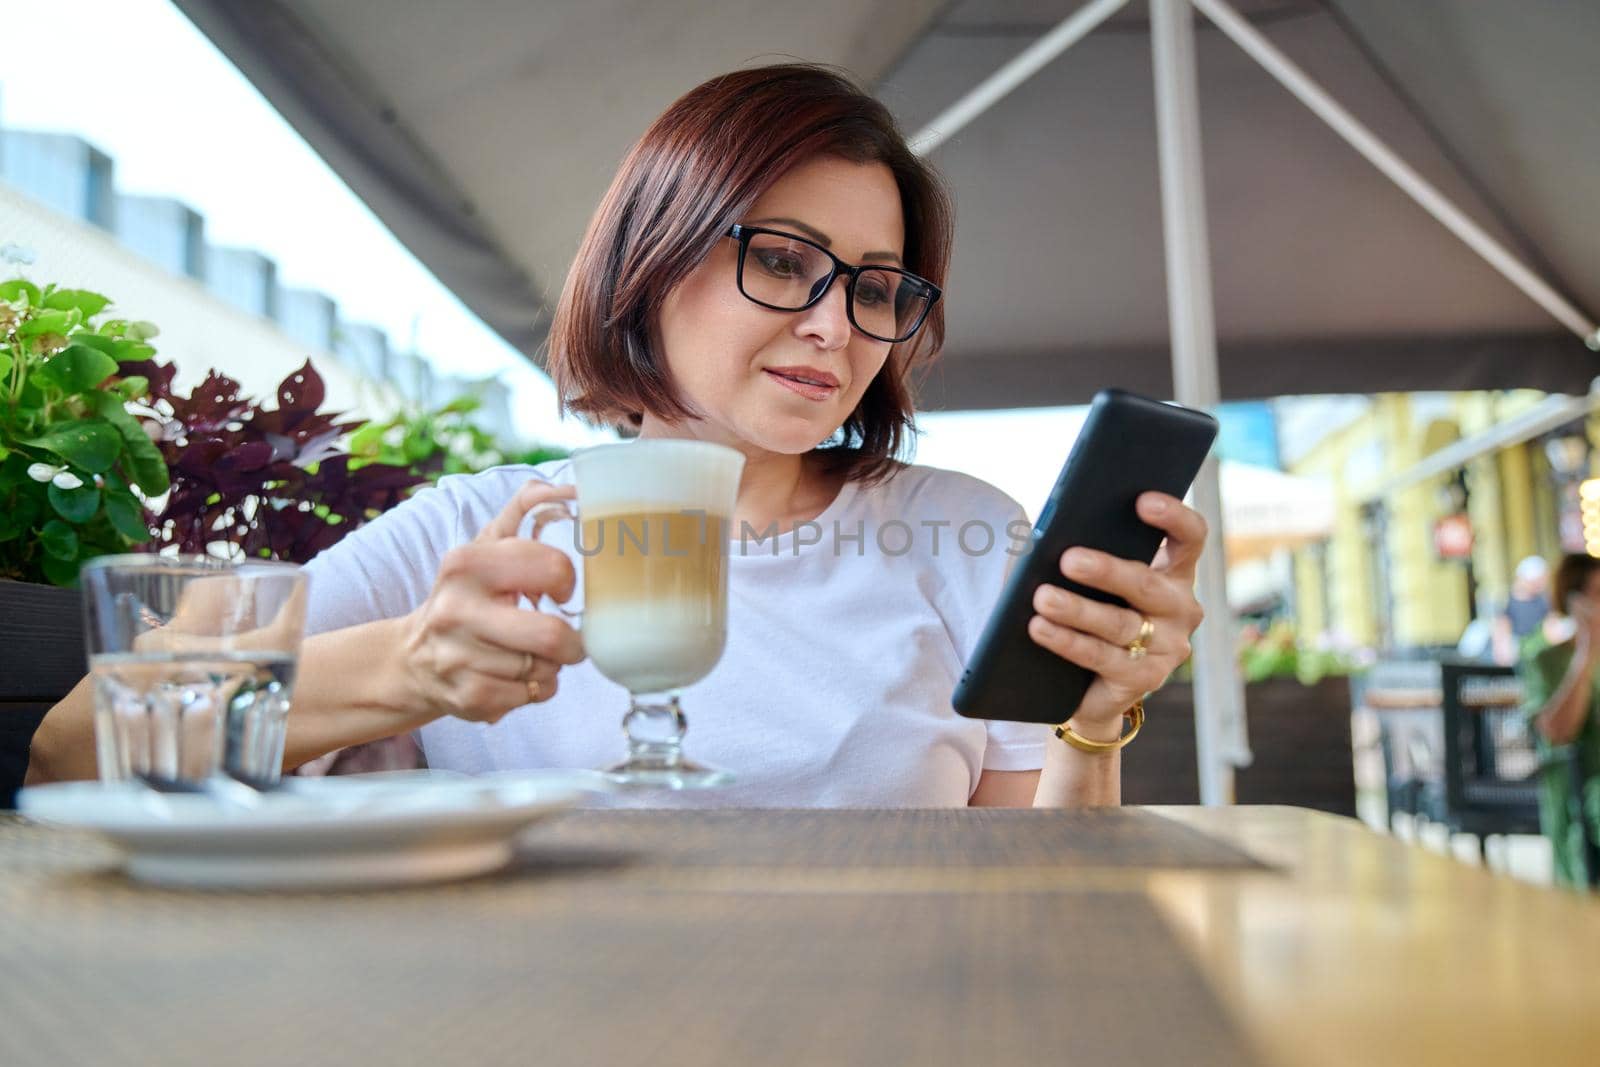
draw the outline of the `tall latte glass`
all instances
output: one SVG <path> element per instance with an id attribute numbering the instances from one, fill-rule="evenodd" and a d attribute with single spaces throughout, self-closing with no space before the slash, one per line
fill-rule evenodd
<path id="1" fill-rule="evenodd" d="M 728 593 L 728 528 L 745 459 L 738 451 L 708 442 L 648 440 L 583 449 L 572 458 L 577 486 L 576 516 L 563 504 L 544 505 L 534 510 L 534 537 L 550 521 L 573 518 L 584 593 L 580 628 L 587 655 L 601 674 L 629 690 L 631 704 L 623 722 L 628 747 L 626 759 L 606 772 L 616 783 L 627 786 L 680 789 L 715 787 L 733 780 L 730 774 L 689 761 L 681 750 L 686 721 L 677 691 L 704 678 L 719 661 L 726 641 Z"/>

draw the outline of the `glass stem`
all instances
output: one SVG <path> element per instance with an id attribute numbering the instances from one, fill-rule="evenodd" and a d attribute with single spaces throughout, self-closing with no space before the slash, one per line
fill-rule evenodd
<path id="1" fill-rule="evenodd" d="M 628 763 L 639 768 L 667 770 L 679 767 L 683 763 L 681 745 L 687 724 L 676 693 L 668 693 L 661 697 L 634 695 L 630 710 L 622 721 L 629 748 Z"/>

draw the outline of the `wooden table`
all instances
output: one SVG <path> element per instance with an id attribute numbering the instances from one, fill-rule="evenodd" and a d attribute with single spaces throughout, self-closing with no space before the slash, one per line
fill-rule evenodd
<path id="1" fill-rule="evenodd" d="M 1600 905 L 1575 895 L 1517 884 L 1372 833 L 1355 821 L 1289 808 L 1156 808 L 1077 812 L 578 812 L 530 833 L 513 871 L 460 885 L 371 893 L 193 893 L 130 885 L 93 841 L 0 819 L 0 1064 L 598 1064 L 1169 1064 L 1194 1065 L 1572 1064 L 1600 1062 Z"/>

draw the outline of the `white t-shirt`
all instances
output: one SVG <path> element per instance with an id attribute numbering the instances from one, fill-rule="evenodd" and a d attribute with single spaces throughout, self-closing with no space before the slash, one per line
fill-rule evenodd
<path id="1" fill-rule="evenodd" d="M 848 483 L 821 516 L 775 538 L 735 530 L 730 541 L 728 638 L 724 655 L 706 679 L 681 691 L 689 726 L 683 748 L 692 759 L 734 772 L 736 784 L 718 790 L 652 794 L 641 801 L 651 806 L 961 806 L 967 803 L 984 769 L 1012 771 L 1042 768 L 1048 726 L 964 719 L 952 709 L 951 694 L 1013 561 L 1031 535 L 1024 511 L 1003 492 L 969 475 L 911 465 L 877 487 Z M 444 553 L 474 537 L 530 477 L 570 484 L 571 464 L 561 460 L 444 478 L 311 561 L 310 633 L 406 614 L 425 601 Z M 528 768 L 601 768 L 617 763 L 625 747 L 619 723 L 629 704 L 626 692 L 585 661 L 562 670 L 554 698 L 515 710 L 494 725 L 447 718 L 425 725 L 418 734 L 429 766 L 473 773 Z M 567 552 L 582 575 L 571 523 L 548 526 L 543 539 Z"/>

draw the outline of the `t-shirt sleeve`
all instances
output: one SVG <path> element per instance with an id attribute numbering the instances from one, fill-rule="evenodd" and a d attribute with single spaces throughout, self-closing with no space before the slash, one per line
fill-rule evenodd
<path id="1" fill-rule="evenodd" d="M 1022 507 L 998 489 L 985 485 L 974 516 L 989 524 L 996 534 L 992 550 L 972 557 L 975 564 L 965 575 L 952 632 L 963 663 L 968 662 L 1013 566 L 1019 561 L 1017 536 L 1032 528 Z M 1034 723 L 985 720 L 987 736 L 982 769 L 1000 771 L 1028 771 L 1042 769 L 1048 740 L 1052 740 L 1050 726 Z"/>
<path id="2" fill-rule="evenodd" d="M 410 613 L 426 599 L 443 556 L 458 541 L 459 509 L 455 494 L 443 485 L 423 489 L 406 501 L 354 531 L 307 563 L 310 585 L 306 633 L 319 633 Z"/>
<path id="3" fill-rule="evenodd" d="M 1027 722 L 985 720 L 988 735 L 983 764 L 983 770 L 1006 771 L 1029 771 L 1043 769 L 1047 743 L 1053 741 L 1052 729 L 1049 725 Z M 987 604 L 980 613 L 965 658 L 969 658 L 979 636 L 1017 558 L 1008 556 L 1006 565 L 1002 571 Z M 1026 514 L 1017 506 L 1013 520 L 1027 524 Z"/>

